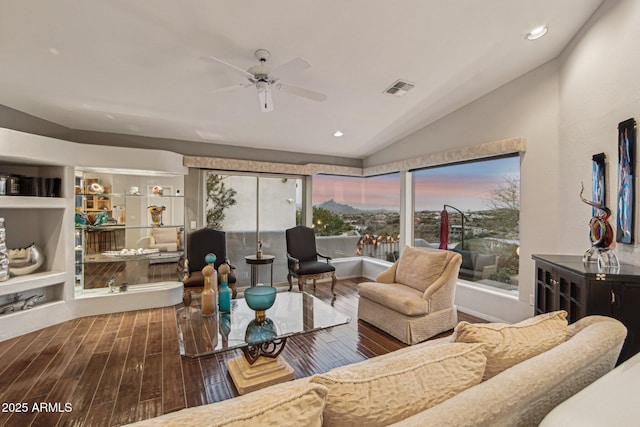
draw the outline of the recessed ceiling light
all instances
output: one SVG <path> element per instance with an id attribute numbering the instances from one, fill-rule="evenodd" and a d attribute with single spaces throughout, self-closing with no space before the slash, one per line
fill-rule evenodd
<path id="1" fill-rule="evenodd" d="M 549 29 L 545 26 L 539 26 L 528 33 L 525 38 L 530 41 L 538 39 L 545 35 Z"/>
<path id="2" fill-rule="evenodd" d="M 344 133 L 342 131 L 338 130 L 336 130 L 333 134 L 334 137 L 340 137 L 344 135 Z"/>

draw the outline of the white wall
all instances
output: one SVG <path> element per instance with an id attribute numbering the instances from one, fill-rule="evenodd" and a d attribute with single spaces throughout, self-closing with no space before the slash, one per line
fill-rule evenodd
<path id="1" fill-rule="evenodd" d="M 589 245 L 588 226 L 591 209 L 579 201 L 578 194 L 582 180 L 589 189 L 591 184 L 591 155 L 603 152 L 607 155 L 607 204 L 616 212 L 617 160 L 617 123 L 632 117 L 640 121 L 640 2 L 636 0 L 606 1 L 582 32 L 563 53 L 560 74 L 560 144 L 559 157 L 563 161 L 560 169 L 559 192 L 568 196 L 559 198 L 558 206 L 562 215 L 559 219 L 558 250 L 562 253 L 583 253 Z M 618 244 L 615 250 L 623 263 L 639 264 L 637 244 L 631 245 Z M 640 211 L 638 182 L 636 178 L 636 215 L 634 241 L 638 242 L 638 218 Z M 615 229 L 615 218 L 610 222 Z M 640 169 L 636 165 L 636 175 Z"/>

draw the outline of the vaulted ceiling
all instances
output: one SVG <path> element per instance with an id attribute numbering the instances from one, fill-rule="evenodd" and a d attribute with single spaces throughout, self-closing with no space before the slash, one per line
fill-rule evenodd
<path id="1" fill-rule="evenodd" d="M 118 133 L 355 158 L 363 158 L 559 55 L 599 5 L 602 0 L 350 0 L 271 0 L 267 2 L 244 0 L 85 0 L 5 0 L 0 3 L 0 103 L 72 129 Z M 300 87 L 326 94 L 327 100 L 320 102 L 279 90 L 272 84 L 273 112 L 261 112 L 256 86 L 240 87 L 247 81 L 240 71 L 202 57 L 213 56 L 245 71 L 259 62 L 253 52 L 266 48 L 271 54 L 265 66 L 290 87 Z M 382 93 L 399 78 L 415 84 L 415 88 L 402 97 Z M 312 68 L 282 70 L 283 76 L 276 75 L 277 68 L 295 58 L 306 58 Z M 541 24 L 549 27 L 546 36 L 533 42 L 524 39 L 527 32 Z M 338 139 L 332 135 L 337 129 L 345 134 Z M 236 85 L 236 90 L 217 90 Z"/>

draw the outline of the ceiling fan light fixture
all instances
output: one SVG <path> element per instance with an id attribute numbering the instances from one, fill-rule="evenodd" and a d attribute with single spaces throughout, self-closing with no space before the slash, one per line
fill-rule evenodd
<path id="1" fill-rule="evenodd" d="M 533 30 L 532 30 L 525 36 L 526 40 L 527 40 L 531 41 L 536 40 L 542 37 L 547 33 L 548 29 L 545 25 L 534 28 Z"/>

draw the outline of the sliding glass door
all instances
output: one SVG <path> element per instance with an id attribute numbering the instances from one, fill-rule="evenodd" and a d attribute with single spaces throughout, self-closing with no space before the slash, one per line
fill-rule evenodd
<path id="1" fill-rule="evenodd" d="M 285 283 L 287 272 L 285 230 L 295 226 L 299 221 L 302 202 L 302 177 L 247 174 L 231 174 L 211 171 L 205 174 L 205 182 L 215 182 L 218 191 L 217 196 L 209 197 L 205 194 L 205 216 L 212 220 L 212 215 L 206 215 L 212 211 L 216 210 L 215 221 L 207 225 L 226 231 L 227 237 L 227 254 L 232 264 L 236 266 L 236 275 L 239 288 L 248 287 L 251 281 L 251 270 L 244 257 L 256 255 L 259 243 L 264 255 L 271 255 L 275 257 L 273 264 L 257 266 L 257 283 L 271 284 L 271 267 L 273 267 L 273 284 Z M 220 207 L 224 207 L 220 216 Z"/>

